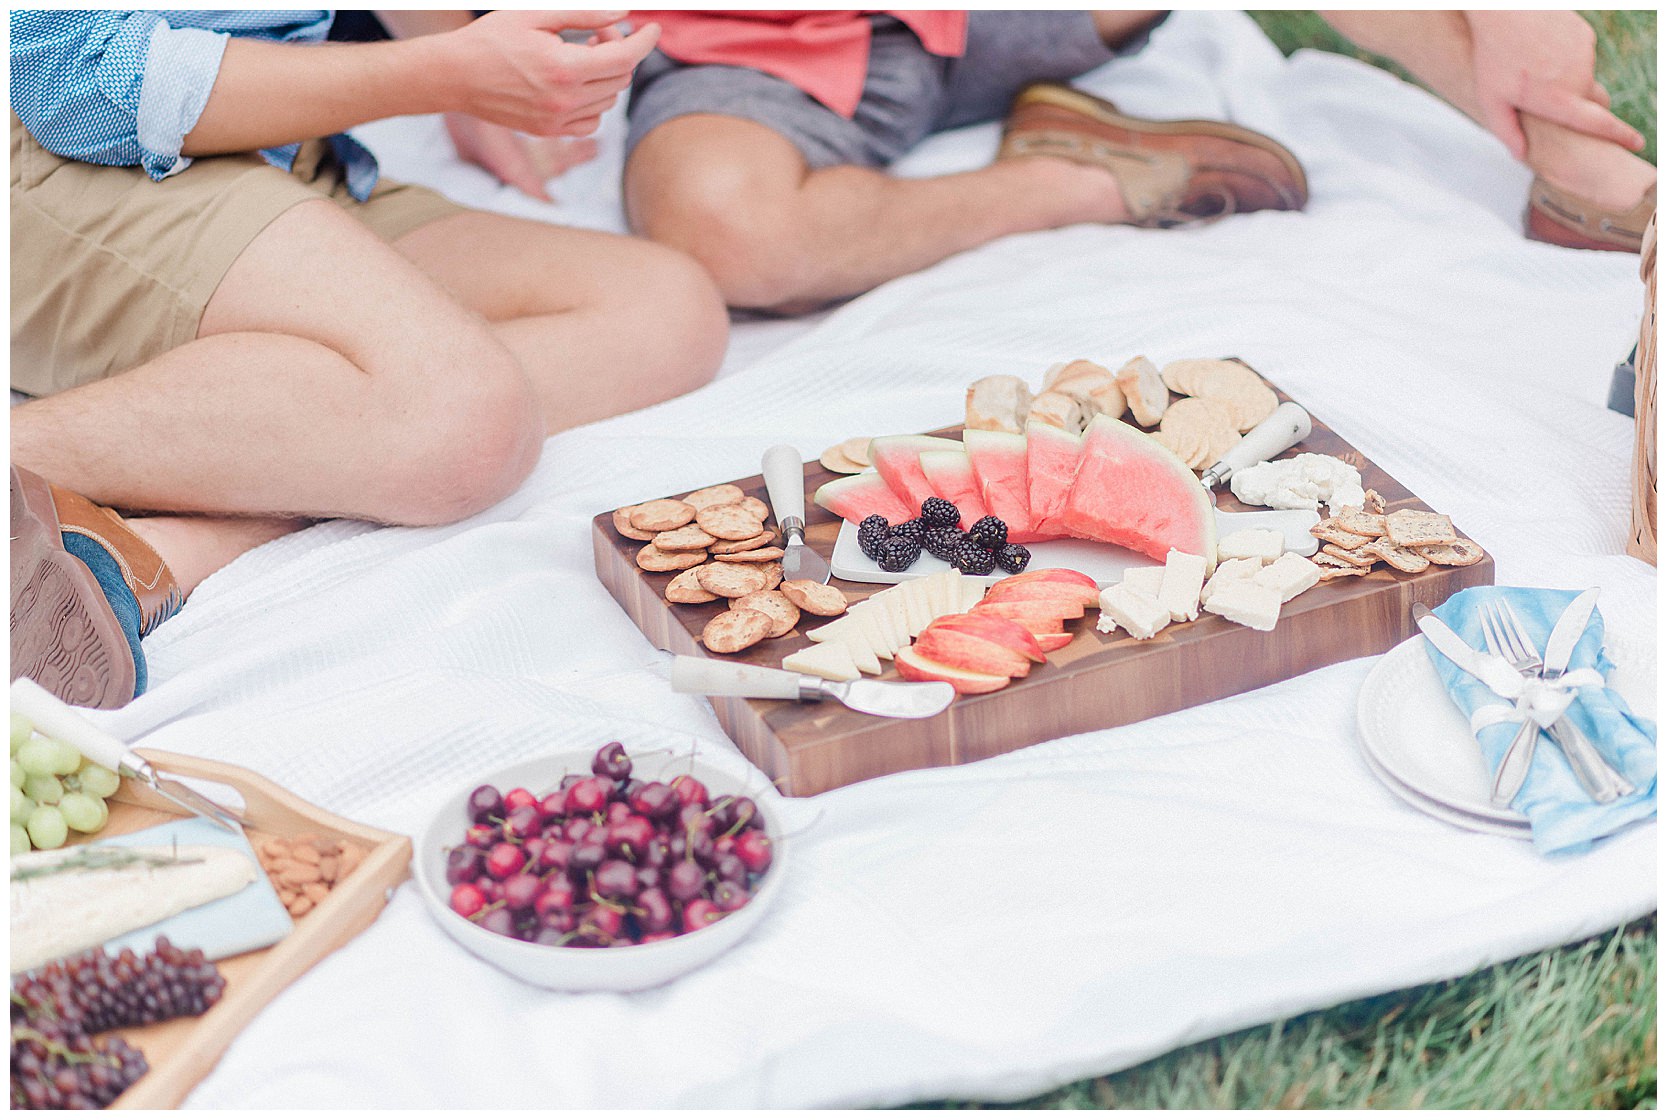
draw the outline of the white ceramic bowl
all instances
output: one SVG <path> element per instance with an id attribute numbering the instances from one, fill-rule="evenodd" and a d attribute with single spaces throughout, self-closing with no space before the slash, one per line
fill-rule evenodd
<path id="1" fill-rule="evenodd" d="M 787 863 L 787 845 L 780 820 L 763 804 L 757 805 L 774 849 L 772 861 L 747 905 L 703 929 L 651 944 L 604 948 L 553 947 L 523 942 L 488 931 L 450 910 L 444 850 L 460 843 L 467 824 L 465 802 L 471 790 L 486 783 L 504 792 L 522 786 L 541 796 L 555 788 L 566 773 L 589 774 L 594 751 L 562 753 L 505 767 L 478 777 L 449 797 L 416 840 L 413 862 L 416 883 L 428 908 L 443 930 L 467 950 L 510 975 L 541 987 L 570 991 L 631 991 L 654 987 L 705 965 L 745 937 L 757 925 L 779 891 Z M 642 758 L 633 757 L 633 778 L 664 781 L 691 772 L 715 797 L 739 791 L 734 777 L 683 756 L 647 752 Z"/>

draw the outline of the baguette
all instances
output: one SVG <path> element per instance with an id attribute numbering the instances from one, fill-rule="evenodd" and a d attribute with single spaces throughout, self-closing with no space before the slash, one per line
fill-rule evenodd
<path id="1" fill-rule="evenodd" d="M 1031 405 L 1032 394 L 1028 384 L 1021 378 L 1011 375 L 994 375 L 977 380 L 969 386 L 966 394 L 965 429 L 1021 433 Z"/>
<path id="2" fill-rule="evenodd" d="M 1072 434 L 1081 434 L 1089 417 L 1081 401 L 1064 392 L 1050 390 L 1038 395 L 1032 400 L 1028 416 L 1028 420 L 1050 424 Z"/>
<path id="3" fill-rule="evenodd" d="M 1124 365 L 1118 372 L 1115 380 L 1118 387 L 1123 393 L 1136 422 L 1143 426 L 1150 426 L 1159 422 L 1168 406 L 1169 392 L 1156 365 L 1144 356 L 1137 356 Z"/>
<path id="4" fill-rule="evenodd" d="M 1126 410 L 1127 402 L 1111 371 L 1093 362 L 1080 359 L 1053 367 L 1045 377 L 1044 390 L 1062 392 L 1074 397 L 1084 406 L 1085 421 L 1100 413 L 1119 419 Z"/>

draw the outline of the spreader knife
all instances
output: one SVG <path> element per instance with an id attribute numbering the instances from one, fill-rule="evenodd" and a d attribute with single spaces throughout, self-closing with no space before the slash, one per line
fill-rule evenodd
<path id="1" fill-rule="evenodd" d="M 11 711 L 25 717 L 41 732 L 71 745 L 96 764 L 140 782 L 187 811 L 235 834 L 241 834 L 240 825 L 246 823 L 234 813 L 180 782 L 161 776 L 149 762 L 121 742 L 95 726 L 73 708 L 28 678 L 20 677 L 12 682 L 10 693 Z"/>
<path id="2" fill-rule="evenodd" d="M 840 683 L 778 669 L 679 655 L 672 662 L 670 680 L 674 691 L 690 694 L 809 701 L 832 698 L 857 711 L 882 717 L 911 719 L 927 718 L 941 713 L 956 698 L 953 686 L 943 682 L 898 682 L 859 680 Z"/>
<path id="3" fill-rule="evenodd" d="M 1312 431 L 1312 418 L 1301 405 L 1288 401 L 1280 405 L 1265 419 L 1244 435 L 1220 460 L 1201 475 L 1200 480 L 1214 501 L 1216 488 L 1238 470 L 1267 460 L 1307 438 Z"/>
<path id="4" fill-rule="evenodd" d="M 781 560 L 784 581 L 806 579 L 825 583 L 831 575 L 828 563 L 807 544 L 805 539 L 804 464 L 797 449 L 789 445 L 775 445 L 763 454 L 762 470 L 771 507 L 781 532 L 785 553 Z"/>
<path id="5" fill-rule="evenodd" d="M 1559 617 L 1548 639 L 1543 660 L 1542 676 L 1549 681 L 1555 681 L 1565 673 L 1574 649 L 1583 635 L 1599 597 L 1599 589 L 1592 588 L 1583 592 L 1570 602 Z"/>

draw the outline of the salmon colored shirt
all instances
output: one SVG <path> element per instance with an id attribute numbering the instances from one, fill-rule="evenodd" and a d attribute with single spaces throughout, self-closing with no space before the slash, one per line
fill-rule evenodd
<path id="1" fill-rule="evenodd" d="M 967 11 L 729 11 L 673 10 L 631 12 L 631 20 L 638 26 L 653 20 L 663 28 L 659 48 L 668 56 L 683 63 L 731 65 L 756 69 L 783 79 L 848 119 L 855 114 L 867 76 L 871 31 L 868 15 L 885 14 L 900 20 L 916 34 L 929 54 L 958 58 L 966 49 Z"/>

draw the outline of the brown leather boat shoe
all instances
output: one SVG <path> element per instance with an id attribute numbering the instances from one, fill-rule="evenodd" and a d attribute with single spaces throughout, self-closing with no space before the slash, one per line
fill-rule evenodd
<path id="1" fill-rule="evenodd" d="M 1235 124 L 1203 120 L 1151 120 L 1124 115 L 1113 103 L 1059 83 L 1037 83 L 1026 88 L 1017 97 L 1006 124 L 998 159 L 1046 155 L 1104 167 L 1117 178 L 1135 226 L 1162 227 L 1214 220 L 1236 213 L 1270 209 L 1301 210 L 1308 199 L 1305 173 L 1295 155 L 1271 138 Z"/>
<path id="2" fill-rule="evenodd" d="M 184 597 L 163 559 L 115 513 L 13 464 L 11 474 L 11 677 L 27 676 L 72 705 L 101 708 L 121 707 L 144 689 L 146 673 L 138 638 L 178 611 Z"/>
<path id="3" fill-rule="evenodd" d="M 1531 239 L 1567 247 L 1635 253 L 1640 253 L 1645 228 L 1655 210 L 1656 189 L 1653 183 L 1636 205 L 1624 212 L 1610 211 L 1558 188 L 1537 175 L 1532 182 L 1526 218 L 1526 235 Z"/>

